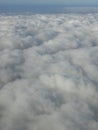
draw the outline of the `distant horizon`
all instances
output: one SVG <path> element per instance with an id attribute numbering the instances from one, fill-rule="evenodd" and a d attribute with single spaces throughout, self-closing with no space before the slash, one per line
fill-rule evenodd
<path id="1" fill-rule="evenodd" d="M 71 6 L 67 5 L 55 5 L 51 4 L 53 5 L 47 4 L 42 4 L 38 5 L 34 4 L 29 5 L 28 3 L 28 5 L 24 4 L 16 4 L 18 5 L 14 4 L 8 4 L 6 5 L 0 5 L 0 13 L 9 14 L 24 14 L 28 13 L 31 14 L 29 13 L 34 14 L 54 14 L 69 13 L 84 13 L 82 14 L 87 13 L 97 13 L 98 11 L 98 6 L 80 6 L 78 5 L 79 6 L 72 5 L 74 6 L 69 5 Z"/>
<path id="2" fill-rule="evenodd" d="M 98 0 L 0 0 L 0 6 L 31 6 L 29 7 L 34 6 L 57 6 L 60 7 L 58 6 L 73 7 L 98 7 Z"/>
<path id="3" fill-rule="evenodd" d="M 7 4 L 4 3 L 0 4 L 0 8 L 2 6 L 31 6 L 29 7 L 34 6 L 58 6 L 59 8 L 59 6 L 72 7 L 98 7 L 97 3 L 95 6 L 95 4 L 93 5 L 85 5 L 73 4 L 75 5 L 67 4 L 34 4 L 26 3 L 28 4 L 20 3 L 22 4 L 18 3 L 17 4 L 13 3 L 5 3 Z"/>

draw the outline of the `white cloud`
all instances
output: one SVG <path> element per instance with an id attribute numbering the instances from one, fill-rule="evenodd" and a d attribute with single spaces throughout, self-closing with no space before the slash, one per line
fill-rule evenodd
<path id="1" fill-rule="evenodd" d="M 69 14 L 60 14 L 55 15 L 32 15 L 28 16 L 24 15 L 8 16 L 1 15 L 0 18 L 0 130 L 54 130 L 97 130 L 98 128 L 98 74 L 98 32 L 97 28 L 98 24 L 98 14 L 81 14 Z"/>

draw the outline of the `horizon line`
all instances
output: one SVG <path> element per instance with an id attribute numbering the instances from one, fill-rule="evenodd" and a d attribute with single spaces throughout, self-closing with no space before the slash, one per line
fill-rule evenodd
<path id="1" fill-rule="evenodd" d="M 72 7 L 98 7 L 97 3 L 95 6 L 95 4 L 93 5 L 89 4 L 91 5 L 85 4 L 80 4 L 82 5 L 78 4 L 49 4 L 51 3 L 47 4 L 38 4 L 24 3 L 1 3 L 0 6 L 8 6 L 6 5 L 11 6 L 59 6 Z"/>

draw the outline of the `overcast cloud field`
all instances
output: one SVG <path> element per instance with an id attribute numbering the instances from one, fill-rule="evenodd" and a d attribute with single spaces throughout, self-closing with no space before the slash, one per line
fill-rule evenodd
<path id="1" fill-rule="evenodd" d="M 69 13 L 63 14 L 43 14 L 21 15 L 9 15 L 1 14 L 0 17 L 0 130 L 98 130 L 98 13 L 88 13 L 84 14 L 80 13 L 68 14 Z"/>

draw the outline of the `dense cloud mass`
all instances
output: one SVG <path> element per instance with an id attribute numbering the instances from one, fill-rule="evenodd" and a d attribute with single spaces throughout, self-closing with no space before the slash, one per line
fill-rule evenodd
<path id="1" fill-rule="evenodd" d="M 61 14 L 51 15 L 38 14 L 29 16 L 23 15 L 18 15 L 12 16 L 0 15 L 0 130 L 98 130 L 98 14 Z"/>

